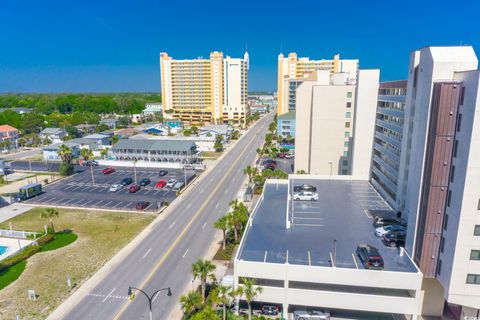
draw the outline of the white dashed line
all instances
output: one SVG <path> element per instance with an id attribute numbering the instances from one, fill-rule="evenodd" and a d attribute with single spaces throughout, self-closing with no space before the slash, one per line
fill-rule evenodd
<path id="1" fill-rule="evenodd" d="M 152 248 L 148 249 L 144 255 L 143 255 L 142 259 L 143 259 L 151 252 Z"/>
<path id="2" fill-rule="evenodd" d="M 185 257 L 187 254 L 189 250 L 188 248 L 183 255 L 182 258 L 186 258 Z"/>
<path id="3" fill-rule="evenodd" d="M 208 224 L 206 223 L 208 222 L 205 222 L 202 227 L 203 230 L 206 226 Z"/>
<path id="4" fill-rule="evenodd" d="M 188 210 L 192 205 L 191 202 L 187 207 Z"/>
<path id="5" fill-rule="evenodd" d="M 172 229 L 175 224 L 175 222 L 173 222 L 169 227 L 168 229 Z"/>
<path id="6" fill-rule="evenodd" d="M 218 208 L 220 204 L 221 203 L 217 203 L 215 207 L 216 208 Z"/>

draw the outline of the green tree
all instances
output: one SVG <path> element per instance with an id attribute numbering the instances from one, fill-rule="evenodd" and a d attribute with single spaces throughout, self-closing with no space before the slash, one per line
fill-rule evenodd
<path id="1" fill-rule="evenodd" d="M 249 182 L 252 182 L 253 177 L 256 175 L 257 171 L 256 167 L 248 166 L 244 169 L 244 174 L 248 175 L 249 179 Z"/>
<path id="2" fill-rule="evenodd" d="M 190 315 L 201 306 L 202 302 L 202 297 L 198 291 L 189 291 L 186 295 L 182 295 L 180 298 L 180 302 L 182 310 L 183 311 L 185 315 Z"/>
<path id="3" fill-rule="evenodd" d="M 94 158 L 93 151 L 91 149 L 87 148 L 83 148 L 82 150 L 81 148 L 81 154 L 82 158 L 86 161 L 93 160 Z"/>
<path id="4" fill-rule="evenodd" d="M 214 291 L 210 294 L 215 298 L 213 299 L 222 305 L 222 313 L 223 315 L 221 319 L 226 320 L 227 312 L 227 306 L 230 301 L 232 297 L 232 293 L 233 289 L 229 286 L 219 285 L 213 290 Z"/>
<path id="5" fill-rule="evenodd" d="M 113 145 L 119 141 L 119 136 L 117 135 L 115 135 L 111 137 L 111 141 L 112 145 Z"/>
<path id="6" fill-rule="evenodd" d="M 226 247 L 226 235 L 229 228 L 230 223 L 228 217 L 229 216 L 223 216 L 214 222 L 214 227 L 217 229 L 221 230 L 223 234 L 223 238 L 222 247 L 224 251 Z"/>
<path id="7" fill-rule="evenodd" d="M 186 137 L 192 136 L 190 135 L 192 134 L 190 130 L 186 129 L 183 130 L 183 135 Z"/>
<path id="8" fill-rule="evenodd" d="M 197 126 L 192 125 L 190 128 L 191 135 L 192 134 L 197 135 L 199 130 Z"/>
<path id="9" fill-rule="evenodd" d="M 215 277 L 214 273 L 212 273 L 216 268 L 216 267 L 211 261 L 199 259 L 192 266 L 192 273 L 194 277 L 194 279 L 199 278 L 201 282 L 202 303 L 205 302 L 205 297 L 206 285 L 208 278 L 215 279 Z"/>
<path id="10" fill-rule="evenodd" d="M 108 125 L 104 124 L 100 124 L 95 128 L 95 132 L 98 133 L 110 130 L 110 127 Z"/>
<path id="11" fill-rule="evenodd" d="M 238 240 L 238 235 L 243 229 L 244 225 L 248 219 L 248 210 L 244 204 L 235 199 L 230 204 L 232 210 L 228 215 L 228 220 L 229 220 L 234 232 L 234 237 L 236 243 Z"/>
<path id="12" fill-rule="evenodd" d="M 102 158 L 102 159 L 106 159 L 107 156 L 109 151 L 109 148 L 104 148 L 106 149 L 102 149 L 100 150 L 100 154 Z"/>
<path id="13" fill-rule="evenodd" d="M 203 309 L 193 315 L 190 319 L 191 320 L 220 320 L 219 316 L 217 314 L 214 309 L 210 306 L 205 306 Z"/>
<path id="14" fill-rule="evenodd" d="M 245 299 L 248 305 L 248 319 L 251 320 L 252 314 L 251 304 L 258 296 L 260 294 L 263 292 L 263 288 L 260 286 L 256 286 L 256 283 L 254 279 L 248 278 L 241 278 L 241 280 L 242 286 L 238 288 L 241 290 L 242 295 Z"/>
<path id="15" fill-rule="evenodd" d="M 268 130 L 273 134 L 276 130 L 276 122 L 271 122 L 269 125 Z"/>
<path id="16" fill-rule="evenodd" d="M 221 152 L 223 149 L 223 145 L 222 140 L 223 142 L 223 136 L 221 135 L 216 135 L 214 146 L 214 150 L 217 152 Z"/>
<path id="17" fill-rule="evenodd" d="M 59 147 L 58 154 L 62 160 L 62 163 L 60 167 L 60 174 L 64 176 L 67 176 L 72 174 L 74 170 L 72 163 L 72 151 L 69 147 L 64 144 L 63 144 Z"/>
<path id="18" fill-rule="evenodd" d="M 25 138 L 19 138 L 18 140 L 18 144 L 21 148 L 22 147 L 26 146 L 27 142 Z"/>
<path id="19" fill-rule="evenodd" d="M 50 227 L 55 238 L 55 230 L 54 226 L 53 221 L 54 218 L 58 218 L 59 214 L 59 213 L 56 209 L 52 208 L 47 208 L 41 211 L 41 218 L 44 219 L 49 219 L 50 225 Z"/>

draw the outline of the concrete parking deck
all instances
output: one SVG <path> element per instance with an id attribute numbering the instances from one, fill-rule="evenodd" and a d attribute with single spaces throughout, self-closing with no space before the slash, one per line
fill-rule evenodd
<path id="1" fill-rule="evenodd" d="M 285 182 L 266 183 L 263 198 L 259 203 L 252 220 L 252 224 L 248 229 L 238 256 L 239 260 L 276 263 L 285 263 L 318 266 L 332 266 L 332 257 L 336 256 L 336 267 L 349 268 L 362 268 L 355 253 L 358 244 L 369 244 L 378 248 L 384 259 L 386 271 L 419 272 L 407 254 L 399 255 L 400 249 L 386 247 L 382 244 L 381 240 L 374 235 L 374 228 L 372 224 L 372 216 L 379 212 L 394 215 L 387 203 L 378 195 L 368 181 L 316 179 L 296 179 L 290 181 L 290 186 Z M 319 197 L 319 201 L 294 201 L 288 199 L 288 194 L 293 192 L 293 186 L 306 183 L 316 186 Z M 287 230 L 286 223 L 287 207 L 291 227 Z"/>

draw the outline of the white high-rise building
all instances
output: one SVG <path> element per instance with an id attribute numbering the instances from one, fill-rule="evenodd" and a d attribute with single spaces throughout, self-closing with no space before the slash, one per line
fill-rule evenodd
<path id="1" fill-rule="evenodd" d="M 424 275 L 422 288 L 425 292 L 423 315 L 441 315 L 446 301 L 459 318 L 478 317 L 480 308 L 480 92 L 480 72 L 477 68 L 478 61 L 472 47 L 468 46 L 453 47 L 426 47 L 411 53 L 410 60 L 401 157 L 400 182 L 404 189 L 402 203 L 404 217 L 408 218 L 406 249 L 412 256 Z"/>

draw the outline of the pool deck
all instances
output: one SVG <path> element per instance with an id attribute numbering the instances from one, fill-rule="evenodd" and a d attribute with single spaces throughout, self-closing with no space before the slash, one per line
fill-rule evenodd
<path id="1" fill-rule="evenodd" d="M 0 237 L 0 246 L 3 246 L 8 248 L 6 252 L 1 255 L 0 256 L 0 261 L 9 256 L 17 252 L 22 248 L 32 243 L 34 241 L 29 240 L 10 238 Z"/>

